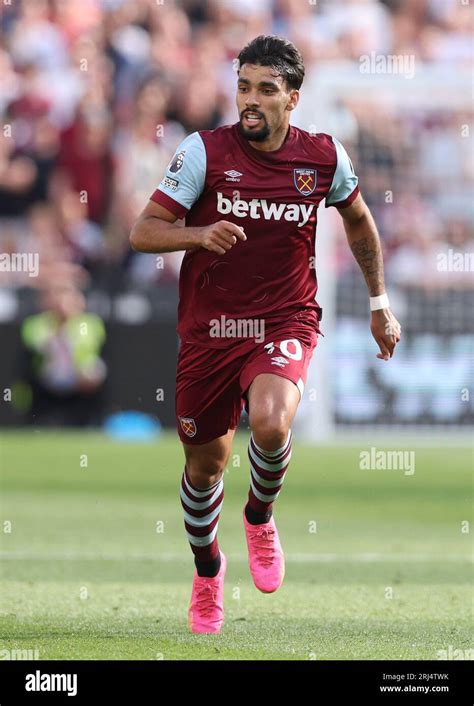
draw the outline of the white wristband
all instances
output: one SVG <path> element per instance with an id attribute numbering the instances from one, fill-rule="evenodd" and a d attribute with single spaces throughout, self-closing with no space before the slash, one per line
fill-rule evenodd
<path id="1" fill-rule="evenodd" d="M 384 293 L 378 296 L 370 297 L 370 310 L 373 311 L 390 307 L 389 301 L 388 294 Z"/>

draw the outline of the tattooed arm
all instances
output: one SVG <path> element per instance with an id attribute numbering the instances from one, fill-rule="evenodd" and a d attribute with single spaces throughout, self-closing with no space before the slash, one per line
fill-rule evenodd
<path id="1" fill-rule="evenodd" d="M 379 236 L 374 220 L 360 193 L 349 207 L 338 209 L 342 217 L 349 245 L 355 258 L 358 263 L 366 281 L 370 297 L 377 296 L 385 292 L 383 257 Z M 393 356 L 395 347 L 400 338 L 400 325 L 389 308 L 371 311 L 371 332 L 381 351 L 376 357 L 386 360 Z"/>
<path id="2" fill-rule="evenodd" d="M 365 278 L 369 292 L 369 296 L 376 296 L 385 292 L 383 259 L 380 241 L 376 226 L 370 211 L 359 194 L 351 206 L 339 210 L 343 220 L 348 242 Z"/>

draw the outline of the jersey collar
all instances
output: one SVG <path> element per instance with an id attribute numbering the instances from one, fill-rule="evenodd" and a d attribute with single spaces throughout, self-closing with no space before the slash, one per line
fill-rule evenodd
<path id="1" fill-rule="evenodd" d="M 258 161 L 268 164 L 269 163 L 281 163 L 281 161 L 291 157 L 291 150 L 295 136 L 295 128 L 290 124 L 284 141 L 278 150 L 266 151 L 258 150 L 251 146 L 248 141 L 240 134 L 239 125 L 239 121 L 233 125 L 234 132 L 239 143 L 245 152 Z"/>

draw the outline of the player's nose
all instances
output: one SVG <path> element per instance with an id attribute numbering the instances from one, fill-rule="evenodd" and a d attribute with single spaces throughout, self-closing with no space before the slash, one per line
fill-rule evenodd
<path id="1" fill-rule="evenodd" d="M 246 108 L 247 109 L 256 108 L 259 104 L 257 97 L 255 96 L 248 95 L 245 102 Z"/>

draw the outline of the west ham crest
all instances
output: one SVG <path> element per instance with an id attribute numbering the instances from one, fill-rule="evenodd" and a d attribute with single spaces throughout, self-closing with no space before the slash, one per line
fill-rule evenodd
<path id="1" fill-rule="evenodd" d="M 180 417 L 179 419 L 182 428 L 185 434 L 190 437 L 195 437 L 197 430 L 196 425 L 194 419 L 190 418 L 186 418 Z"/>
<path id="2" fill-rule="evenodd" d="M 294 182 L 297 189 L 303 196 L 307 196 L 311 194 L 315 190 L 317 181 L 317 173 L 315 169 L 308 169 L 300 168 L 298 169 L 294 169 Z"/>

